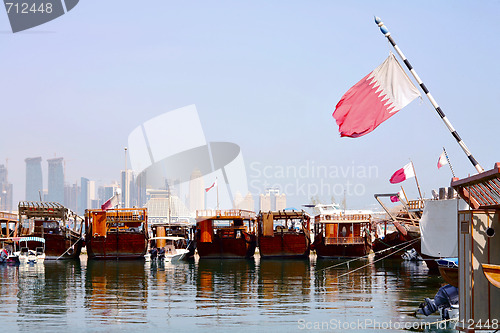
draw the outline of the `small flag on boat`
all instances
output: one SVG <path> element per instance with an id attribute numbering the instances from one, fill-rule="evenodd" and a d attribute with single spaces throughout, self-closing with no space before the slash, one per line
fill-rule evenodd
<path id="1" fill-rule="evenodd" d="M 390 197 L 391 202 L 396 202 L 400 201 L 400 198 L 402 198 L 404 194 L 403 194 L 402 190 L 398 192 L 397 195 L 393 196 Z"/>
<path id="2" fill-rule="evenodd" d="M 443 151 L 438 160 L 437 167 L 438 169 L 447 164 L 448 164 L 448 163 L 445 152 Z"/>
<path id="3" fill-rule="evenodd" d="M 205 189 L 206 193 L 207 192 L 213 188 L 215 186 L 217 186 L 217 180 L 215 181 L 214 182 L 210 187 L 206 188 Z"/>
<path id="4" fill-rule="evenodd" d="M 410 162 L 400 169 L 395 172 L 390 179 L 390 183 L 395 184 L 395 183 L 399 183 L 405 180 L 410 178 L 415 177 L 415 175 L 412 162 Z"/>
<path id="5" fill-rule="evenodd" d="M 119 194 L 117 193 L 115 193 L 112 197 L 105 202 L 101 207 L 101 210 L 107 210 L 113 208 L 119 204 Z"/>
<path id="6" fill-rule="evenodd" d="M 418 90 L 406 74 L 392 52 L 385 61 L 373 71 L 346 92 L 336 106 L 333 116 L 338 124 L 341 137 L 359 137 L 371 132 L 383 122 L 392 116 L 420 95 Z"/>

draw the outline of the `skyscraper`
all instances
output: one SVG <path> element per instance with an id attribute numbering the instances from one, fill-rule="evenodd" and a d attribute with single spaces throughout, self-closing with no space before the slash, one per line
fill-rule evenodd
<path id="1" fill-rule="evenodd" d="M 286 194 L 280 194 L 279 189 L 275 188 L 268 188 L 265 195 L 263 194 L 260 195 L 260 211 L 273 211 L 284 210 L 286 207 Z"/>
<path id="2" fill-rule="evenodd" d="M 59 158 L 47 159 L 48 165 L 48 201 L 55 202 L 62 204 L 64 203 L 64 180 L 63 157 Z"/>
<path id="3" fill-rule="evenodd" d="M 37 157 L 33 158 L 25 158 L 26 168 L 26 188 L 25 201 L 40 201 L 40 197 L 43 191 L 43 183 L 41 163 L 41 157 Z"/>
<path id="4" fill-rule="evenodd" d="M 13 185 L 8 182 L 7 174 L 8 175 L 7 169 L 4 165 L 0 165 L 0 211 L 8 212 L 12 211 L 12 205 Z"/>
<path id="5" fill-rule="evenodd" d="M 121 196 L 122 205 L 124 208 L 128 208 L 132 207 L 132 203 L 136 203 L 135 197 L 132 195 L 135 193 L 134 188 L 134 179 L 133 170 L 128 169 L 127 172 L 123 171 L 122 169 L 121 173 L 121 188 L 122 198 Z"/>
<path id="6" fill-rule="evenodd" d="M 81 187 L 79 205 L 78 210 L 78 214 L 82 215 L 84 214 L 86 209 L 90 209 L 89 186 L 89 179 L 82 177 L 81 178 Z"/>

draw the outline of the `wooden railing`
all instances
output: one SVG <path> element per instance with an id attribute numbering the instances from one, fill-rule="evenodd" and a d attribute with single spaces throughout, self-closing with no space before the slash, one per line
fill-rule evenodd
<path id="1" fill-rule="evenodd" d="M 372 219 L 370 214 L 321 214 L 315 217 L 315 222 L 318 223 L 345 222 L 368 222 Z"/>
<path id="2" fill-rule="evenodd" d="M 422 200 L 410 200 L 412 201 L 408 201 L 408 208 L 413 210 L 414 209 L 423 209 L 424 207 L 424 201 Z"/>
<path id="3" fill-rule="evenodd" d="M 363 237 L 326 237 L 325 240 L 325 245 L 334 245 L 353 244 L 364 244 L 364 242 L 365 242 Z"/>
<path id="4" fill-rule="evenodd" d="M 199 210 L 196 212 L 197 218 L 202 217 L 206 217 L 227 218 L 236 218 L 251 219 L 255 219 L 256 217 L 256 213 L 252 211 L 236 209 L 230 209 L 226 210 Z"/>

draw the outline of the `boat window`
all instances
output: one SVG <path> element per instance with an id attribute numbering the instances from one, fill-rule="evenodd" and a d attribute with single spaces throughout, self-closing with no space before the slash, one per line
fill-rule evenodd
<path id="1" fill-rule="evenodd" d="M 43 223 L 43 227 L 46 229 L 57 229 L 59 225 L 58 226 L 58 222 L 54 221 L 46 221 L 44 222 Z"/>

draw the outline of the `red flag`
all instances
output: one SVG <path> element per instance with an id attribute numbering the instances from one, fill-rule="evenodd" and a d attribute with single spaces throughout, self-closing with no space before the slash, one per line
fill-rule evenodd
<path id="1" fill-rule="evenodd" d="M 118 194 L 114 194 L 113 197 L 112 197 L 105 202 L 101 207 L 101 210 L 107 210 L 112 208 L 118 205 L 119 201 L 118 196 Z"/>
<path id="2" fill-rule="evenodd" d="M 395 184 L 395 183 L 399 183 L 407 179 L 415 176 L 415 174 L 413 168 L 412 162 L 410 162 L 402 168 L 398 170 L 394 173 L 390 179 L 390 183 Z"/>
<path id="3" fill-rule="evenodd" d="M 215 186 L 217 185 L 217 179 L 210 187 L 206 188 L 205 189 L 206 193 L 207 192 Z"/>
<path id="4" fill-rule="evenodd" d="M 378 126 L 408 104 L 420 94 L 406 74 L 392 53 L 384 62 L 345 93 L 337 104 L 333 116 L 338 124 L 341 137 L 360 137 L 372 131 Z"/>
<path id="5" fill-rule="evenodd" d="M 440 156 L 438 160 L 438 161 L 437 165 L 438 169 L 447 164 L 448 164 L 448 163 L 445 152 L 443 150 L 443 152 Z"/>

